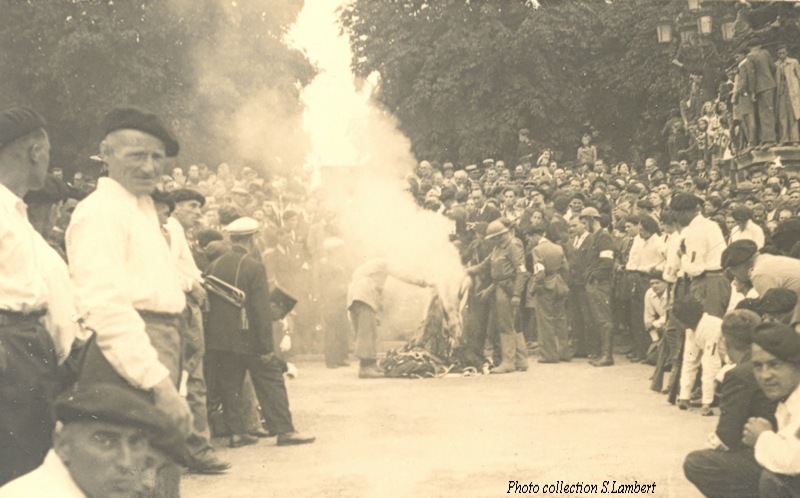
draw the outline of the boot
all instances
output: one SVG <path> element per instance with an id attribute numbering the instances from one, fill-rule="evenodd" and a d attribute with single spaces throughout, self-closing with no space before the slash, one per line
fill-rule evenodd
<path id="1" fill-rule="evenodd" d="M 516 370 L 521 371 L 528 371 L 527 347 L 523 333 L 515 333 L 515 363 Z"/>
<path id="2" fill-rule="evenodd" d="M 499 334 L 501 350 L 502 355 L 500 365 L 490 371 L 493 373 L 510 373 L 515 372 L 516 368 L 514 362 L 515 362 L 516 340 L 515 334 Z"/>
<path id="3" fill-rule="evenodd" d="M 590 361 L 591 366 L 602 367 L 614 365 L 614 361 L 612 352 L 613 344 L 612 337 L 613 331 L 611 327 L 607 327 L 602 331 L 601 340 L 601 354 L 597 359 Z"/>

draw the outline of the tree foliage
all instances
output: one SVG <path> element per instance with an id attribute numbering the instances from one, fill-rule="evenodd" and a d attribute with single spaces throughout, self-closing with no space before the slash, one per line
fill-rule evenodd
<path id="1" fill-rule="evenodd" d="M 442 161 L 456 160 L 466 164 L 488 157 L 514 158 L 517 129 L 528 127 L 537 146 L 554 148 L 573 162 L 582 126 L 588 122 L 599 132 L 598 140 L 606 158 L 636 160 L 661 148 L 660 130 L 669 113 L 676 108 L 684 76 L 670 62 L 675 46 L 659 46 L 655 27 L 664 16 L 671 19 L 686 8 L 685 2 L 654 0 L 605 2 L 601 0 L 543 0 L 538 10 L 530 1 L 422 0 L 356 0 L 342 12 L 343 27 L 350 35 L 355 54 L 353 66 L 359 76 L 377 71 L 383 76 L 378 98 L 400 121 L 402 130 L 411 138 L 416 156 Z"/>
<path id="2" fill-rule="evenodd" d="M 0 27 L 0 105 L 24 103 L 40 111 L 47 118 L 53 143 L 53 164 L 72 170 L 96 151 L 101 135 L 100 125 L 103 114 L 116 105 L 136 105 L 156 111 L 173 126 L 182 144 L 181 163 L 193 162 L 252 161 L 268 168 L 302 162 L 307 144 L 300 130 L 302 109 L 298 89 L 312 78 L 312 70 L 303 56 L 280 42 L 284 32 L 293 22 L 303 2 L 292 0 L 269 0 L 233 2 L 216 0 L 69 0 L 47 1 L 3 0 Z M 261 144 L 258 148 L 240 141 L 243 128 L 260 135 L 250 140 Z M 248 109 L 258 109 L 255 117 Z"/>

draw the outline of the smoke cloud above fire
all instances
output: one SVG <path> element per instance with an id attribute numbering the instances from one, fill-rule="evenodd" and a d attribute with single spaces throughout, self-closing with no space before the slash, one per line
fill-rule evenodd
<path id="1" fill-rule="evenodd" d="M 406 190 L 405 176 L 413 172 L 416 162 L 411 152 L 409 140 L 398 131 L 394 117 L 376 105 L 371 96 L 379 81 L 378 74 L 361 81 L 354 78 L 350 66 L 352 54 L 347 36 L 342 32 L 337 16 L 337 4 L 328 0 L 307 0 L 296 23 L 287 35 L 287 41 L 302 50 L 316 67 L 318 75 L 302 92 L 302 99 L 306 107 L 303 122 L 311 141 L 311 152 L 306 159 L 306 166 L 318 171 L 328 208 L 335 212 L 353 265 L 357 265 L 373 257 L 384 257 L 393 269 L 405 275 L 435 283 L 450 303 L 463 274 L 458 252 L 448 239 L 455 225 L 442 215 L 420 209 Z M 423 308 L 427 300 L 401 283 L 394 290 L 403 294 L 403 298 L 417 298 Z"/>

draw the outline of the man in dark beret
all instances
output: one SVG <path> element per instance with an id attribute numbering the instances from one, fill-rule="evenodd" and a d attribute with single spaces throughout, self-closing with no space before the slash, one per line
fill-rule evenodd
<path id="1" fill-rule="evenodd" d="M 135 496 L 150 496 L 155 488 L 156 476 L 168 461 L 186 463 L 187 449 L 167 416 L 156 407 L 148 397 L 117 385 L 102 383 L 85 386 L 81 385 L 59 398 L 55 406 L 56 415 L 62 425 L 54 435 L 54 445 L 40 467 L 0 488 L 0 497 L 41 496 L 79 498 L 83 497 L 124 498 Z"/>
<path id="2" fill-rule="evenodd" d="M 161 177 L 166 159 L 178 153 L 178 143 L 154 114 L 136 108 L 120 108 L 109 112 L 105 124 L 106 134 L 100 146 L 100 156 L 108 168 L 108 177 L 99 178 L 97 189 L 81 202 L 75 210 L 67 234 L 67 251 L 80 305 L 78 313 L 86 318 L 86 325 L 95 331 L 96 341 L 88 348 L 79 383 L 115 382 L 133 389 L 150 393 L 161 410 L 169 416 L 184 436 L 190 433 L 192 414 L 186 401 L 178 392 L 181 370 L 181 338 L 185 324 L 182 314 L 186 306 L 181 276 L 159 224 L 151 195 Z M 159 486 L 165 494 L 177 496 L 180 475 L 176 467 L 160 475 Z"/>
<path id="3" fill-rule="evenodd" d="M 51 444 L 51 436 L 55 423 L 51 416 L 51 404 L 61 387 L 57 366 L 65 361 L 70 352 L 74 338 L 82 334 L 71 318 L 75 315 L 72 285 L 66 263 L 47 243 L 28 220 L 23 199 L 27 192 L 45 188 L 50 154 L 50 143 L 43 118 L 32 109 L 13 107 L 0 111 L 0 241 L 0 353 L 3 387 L 0 394 L 0 485 L 33 469 L 41 463 Z"/>
<path id="4" fill-rule="evenodd" d="M 776 409 L 777 430 L 773 430 L 771 423 L 763 418 L 750 417 L 743 431 L 743 442 L 754 450 L 755 459 L 763 469 L 759 484 L 759 496 L 800 496 L 800 439 L 798 435 L 800 428 L 800 335 L 784 324 L 764 323 L 757 328 L 753 337 L 752 360 L 755 377 L 768 399 L 779 402 Z"/>
<path id="5" fill-rule="evenodd" d="M 737 310 L 726 314 L 722 324 L 723 338 L 728 356 L 736 366 L 726 373 L 720 389 L 720 416 L 716 429 L 709 442 L 712 449 L 697 450 L 689 454 L 684 462 L 685 476 L 706 496 L 757 496 L 762 469 L 755 459 L 752 449 L 742 442 L 743 429 L 750 418 L 760 418 L 767 421 L 774 427 L 776 402 L 768 399 L 757 383 L 751 360 L 752 337 L 756 328 L 761 322 L 757 314 L 746 310 Z"/>
<path id="6" fill-rule="evenodd" d="M 757 253 L 757 245 L 753 241 L 743 239 L 732 243 L 723 253 L 721 257 L 721 265 L 738 279 L 751 284 L 761 297 L 771 288 L 781 288 L 790 290 L 800 295 L 800 260 L 784 256 Z M 800 331 L 800 308 L 796 305 L 789 324 Z"/>
<path id="7" fill-rule="evenodd" d="M 787 289 L 778 287 L 767 290 L 765 294 L 759 298 L 758 308 L 758 312 L 762 317 L 765 322 L 771 322 L 789 324 L 794 310 L 797 304 L 797 295 L 794 291 Z"/>

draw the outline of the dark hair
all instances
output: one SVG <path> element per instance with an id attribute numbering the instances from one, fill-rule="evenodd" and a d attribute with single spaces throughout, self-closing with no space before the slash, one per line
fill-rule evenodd
<path id="1" fill-rule="evenodd" d="M 156 189 L 151 193 L 151 197 L 154 203 L 159 203 L 164 204 L 168 206 L 168 214 L 172 214 L 175 208 L 175 203 L 169 193 Z"/>
<path id="2" fill-rule="evenodd" d="M 687 327 L 694 330 L 696 328 L 704 313 L 703 304 L 695 298 L 686 295 L 684 298 L 678 300 L 674 303 L 672 311 L 674 316 Z"/>

